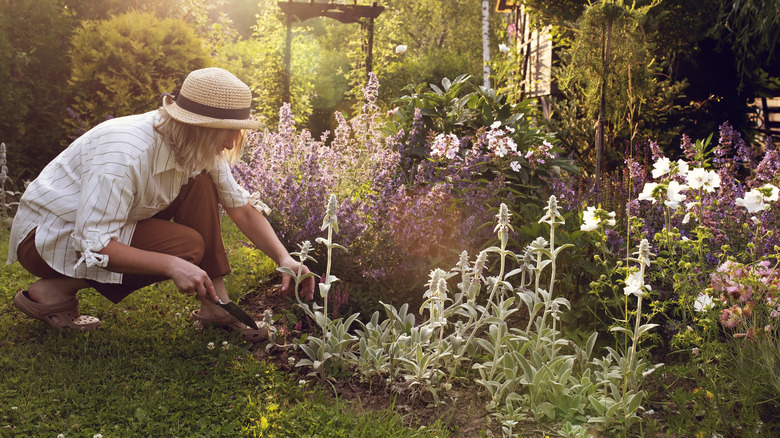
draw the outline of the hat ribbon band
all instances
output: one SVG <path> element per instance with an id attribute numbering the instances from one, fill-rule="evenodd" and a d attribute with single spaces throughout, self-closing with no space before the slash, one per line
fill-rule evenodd
<path id="1" fill-rule="evenodd" d="M 250 108 L 229 109 L 210 106 L 193 101 L 180 94 L 180 93 L 175 97 L 166 92 L 164 95 L 169 95 L 176 103 L 180 108 L 198 115 L 219 119 L 247 119 L 250 115 Z"/>

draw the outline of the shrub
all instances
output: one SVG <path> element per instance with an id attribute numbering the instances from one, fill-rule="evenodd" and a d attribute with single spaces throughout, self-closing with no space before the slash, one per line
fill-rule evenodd
<path id="1" fill-rule="evenodd" d="M 73 119 L 66 120 L 69 135 L 77 135 L 82 128 L 92 126 L 112 116 L 121 116 L 144 112 L 157 108 L 160 104 L 162 93 L 175 91 L 190 71 L 209 66 L 210 60 L 200 41 L 191 29 L 182 21 L 171 19 L 159 20 L 150 14 L 131 12 L 103 21 L 87 21 L 75 32 L 70 54 L 73 67 L 68 83 L 72 91 L 72 103 Z"/>
<path id="2" fill-rule="evenodd" d="M 434 130 L 453 125 L 445 121 L 429 122 L 431 129 L 424 128 L 423 113 L 447 114 L 449 100 L 440 94 L 457 95 L 465 86 L 464 77 L 452 82 L 444 81 L 446 90 L 435 94 L 421 111 L 411 110 L 412 120 L 396 114 L 400 123 L 389 129 L 381 124 L 376 103 L 378 83 L 373 74 L 364 92 L 365 103 L 358 116 L 349 121 L 336 113 L 337 126 L 329 145 L 327 134 L 317 141 L 308 131 L 296 132 L 289 106 L 282 107 L 278 131 L 249 136 L 248 160 L 235 168 L 238 181 L 251 191 L 257 191 L 274 209 L 271 220 L 287 248 L 320 235 L 316 218 L 324 213 L 322 200 L 335 193 L 341 201 L 340 210 L 344 216 L 341 239 L 351 252 L 338 260 L 338 268 L 346 282 L 367 281 L 371 289 L 394 293 L 397 300 L 412 299 L 406 294 L 424 283 L 427 273 L 432 267 L 455 262 L 459 255 L 451 248 L 462 248 L 477 252 L 493 238 L 487 225 L 502 201 L 536 200 L 536 190 L 542 185 L 538 176 L 555 170 L 554 150 L 539 131 L 534 129 L 525 113 L 516 113 L 521 107 L 504 103 L 504 98 L 486 90 L 470 94 L 465 99 L 471 106 L 462 110 L 471 118 L 460 139 L 452 132 Z M 411 125 L 408 136 L 403 124 Z"/>
<path id="3" fill-rule="evenodd" d="M 0 4 L 0 142 L 5 142 L 8 149 L 8 168 L 16 190 L 22 190 L 24 181 L 33 179 L 44 165 L 58 153 L 64 136 L 64 132 L 56 122 L 66 117 L 63 78 L 67 77 L 70 67 L 66 54 L 69 42 L 68 38 L 75 21 L 71 12 L 62 7 L 62 2 L 55 0 L 18 0 L 11 2 L 5 1 Z"/>
<path id="4" fill-rule="evenodd" d="M 339 209 L 343 218 L 341 229 L 342 241 L 354 249 L 343 258 L 345 264 L 339 267 L 345 279 L 353 281 L 369 276 L 392 257 L 392 252 L 377 250 L 385 234 L 365 232 L 375 228 L 391 205 L 397 156 L 385 142 L 393 142 L 377 132 L 376 107 L 368 104 L 361 115 L 349 122 L 337 113 L 338 126 L 330 145 L 326 144 L 326 134 L 320 139 L 313 139 L 308 131 L 297 132 L 289 103 L 280 108 L 279 128 L 275 131 L 251 134 L 248 138 L 247 159 L 233 168 L 237 179 L 250 192 L 257 191 L 273 210 L 269 218 L 285 246 L 292 249 L 299 242 L 321 236 L 319 218 L 324 215 L 324 201 L 333 193 L 342 199 Z M 368 100 L 375 99 L 375 91 L 367 91 Z M 317 259 L 322 254 L 313 254 Z"/>

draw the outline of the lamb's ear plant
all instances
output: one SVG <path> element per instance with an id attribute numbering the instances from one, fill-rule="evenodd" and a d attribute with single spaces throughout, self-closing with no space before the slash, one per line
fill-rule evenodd
<path id="1" fill-rule="evenodd" d="M 344 320 L 340 318 L 332 320 L 328 312 L 328 295 L 333 284 L 339 279 L 331 274 L 332 257 L 334 249 L 347 250 L 342 246 L 333 242 L 333 235 L 338 232 L 338 205 L 335 195 L 330 195 L 327 204 L 326 211 L 321 230 L 327 230 L 327 238 L 317 237 L 316 242 L 325 246 L 327 250 L 327 258 L 326 271 L 322 281 L 318 285 L 319 298 L 323 299 L 323 306 L 318 305 L 315 300 L 310 306 L 302 301 L 299 292 L 300 284 L 307 278 L 313 276 L 313 273 L 302 274 L 303 263 L 308 260 L 313 260 L 307 255 L 311 248 L 308 240 L 301 245 L 301 251 L 296 254 L 301 262 L 299 269 L 295 272 L 288 268 L 279 268 L 280 271 L 293 276 L 295 280 L 295 295 L 298 307 L 315 322 L 321 332 L 321 337 L 312 336 L 307 338 L 307 343 L 300 345 L 301 349 L 307 354 L 308 358 L 300 360 L 296 366 L 300 367 L 309 366 L 314 370 L 309 375 L 316 375 L 324 380 L 332 377 L 335 372 L 346 371 L 348 362 L 354 362 L 358 360 L 351 350 L 356 339 L 348 330 L 360 314 L 356 313 Z"/>
<path id="2" fill-rule="evenodd" d="M 10 226 L 9 209 L 19 204 L 16 202 L 9 201 L 9 197 L 21 196 L 21 192 L 17 192 L 12 190 L 6 190 L 6 183 L 12 182 L 10 177 L 8 176 L 7 157 L 7 152 L 5 143 L 0 143 L 0 221 L 2 221 L 4 225 L 9 224 Z"/>
<path id="3" fill-rule="evenodd" d="M 431 272 L 419 313 L 423 318 L 418 325 L 406 304 L 396 308 L 384 302 L 385 320 L 377 312 L 352 335 L 347 331 L 358 316 L 331 321 L 323 308 L 298 301 L 298 305 L 315 321 L 322 332 L 322 337 L 313 337 L 301 348 L 309 357 L 298 362 L 298 366 L 310 366 L 322 378 L 331 377 L 335 370 L 353 369 L 369 382 L 384 381 L 395 391 L 409 393 L 415 398 L 437 404 L 446 402 L 448 391 L 463 378 L 475 381 L 487 396 L 487 407 L 500 423 L 506 436 L 511 436 L 518 422 L 531 418 L 561 425 L 560 432 L 567 436 L 582 436 L 586 427 L 598 426 L 604 431 L 627 430 L 636 422 L 646 395 L 640 388 L 642 378 L 658 366 L 651 367 L 638 357 L 637 347 L 641 337 L 655 326 L 649 324 L 620 327 L 633 342 L 625 353 L 611 348 L 603 358 L 593 358 L 598 333 L 591 334 L 582 346 L 567 338 L 560 327 L 561 315 L 572 307 L 567 299 L 554 296 L 557 276 L 555 258 L 570 245 L 555 246 L 556 230 L 563 222 L 553 195 L 540 222 L 549 226 L 549 240 L 540 236 L 519 256 L 506 248 L 511 229 L 508 208 L 502 204 L 497 217 L 498 245 L 479 252 L 473 264 L 463 252 L 458 263 L 451 271 L 436 269 Z M 329 231 L 327 239 L 317 241 L 326 246 L 330 257 L 333 249 L 342 248 L 331 241 L 336 230 L 335 201 L 332 197 L 323 227 Z M 338 280 L 328 269 L 319 288 L 321 298 L 326 299 L 331 284 Z M 511 315 L 525 311 L 530 321 L 523 327 L 513 327 Z M 637 257 L 642 275 L 649 262 L 646 242 Z M 488 275 L 487 266 L 497 266 L 494 275 Z M 637 317 L 642 318 L 640 301 Z M 449 287 L 457 281 L 454 293 Z"/>

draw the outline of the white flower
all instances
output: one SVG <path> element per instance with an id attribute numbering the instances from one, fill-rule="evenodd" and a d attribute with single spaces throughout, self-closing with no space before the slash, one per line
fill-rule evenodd
<path id="1" fill-rule="evenodd" d="M 298 381 L 298 385 L 302 386 L 306 384 L 307 383 L 305 379 L 304 381 L 303 379 Z"/>
<path id="2" fill-rule="evenodd" d="M 500 127 L 501 125 L 501 121 L 494 121 L 490 126 L 491 129 L 496 129 Z"/>
<path id="3" fill-rule="evenodd" d="M 207 349 L 209 350 L 213 350 L 215 347 L 215 346 L 214 342 L 209 342 L 207 345 Z"/>
<path id="4" fill-rule="evenodd" d="M 596 208 L 591 206 L 587 208 L 585 212 L 583 212 L 583 223 L 581 226 L 581 230 L 587 232 L 592 231 L 598 228 L 599 219 L 595 217 L 595 212 Z"/>
<path id="5" fill-rule="evenodd" d="M 503 44 L 499 44 L 499 48 L 500 52 L 504 54 L 508 53 L 510 49 L 509 48 L 508 46 L 502 43 Z"/>
<path id="6" fill-rule="evenodd" d="M 510 167 L 513 171 L 518 172 L 521 170 L 521 166 L 519 162 L 515 161 L 513 161 L 510 163 Z"/>
<path id="7" fill-rule="evenodd" d="M 645 286 L 643 278 L 641 272 L 632 272 L 626 279 L 625 282 L 626 286 L 624 289 L 624 293 L 626 296 L 634 294 L 638 297 L 644 296 L 643 288 L 647 287 L 649 290 L 649 286 Z"/>
<path id="8" fill-rule="evenodd" d="M 581 226 L 581 230 L 586 232 L 596 230 L 600 224 L 606 222 L 607 225 L 614 226 L 617 222 L 613 219 L 616 215 L 615 212 L 609 212 L 590 206 L 583 212 L 583 223 Z"/>
<path id="9" fill-rule="evenodd" d="M 682 185 L 678 182 L 673 180 L 669 182 L 667 190 L 667 200 L 663 203 L 667 206 L 673 209 L 677 209 L 680 203 L 686 199 L 686 195 L 681 194 L 680 192 L 689 188 L 685 185 Z"/>
<path id="10" fill-rule="evenodd" d="M 56 438 L 65 438 L 65 435 L 61 433 L 59 434 L 58 434 Z"/>
<path id="11" fill-rule="evenodd" d="M 98 434 L 93 435 L 93 438 L 103 438 L 102 434 L 98 433 Z"/>
<path id="12" fill-rule="evenodd" d="M 759 219 L 755 216 L 751 216 L 750 219 L 755 225 L 759 225 L 761 223 L 760 219 Z"/>
<path id="13" fill-rule="evenodd" d="M 291 356 L 289 357 L 288 358 L 288 364 L 291 365 L 295 364 L 296 359 L 294 359 L 296 358 Z"/>
<path id="14" fill-rule="evenodd" d="M 448 134 L 440 133 L 435 138 L 431 146 L 430 156 L 434 158 L 441 158 L 445 157 L 449 159 L 453 159 L 456 157 L 459 150 L 459 140 L 455 134 Z"/>
<path id="15" fill-rule="evenodd" d="M 780 198 L 780 190 L 779 188 L 775 186 L 770 184 L 767 184 L 762 187 L 764 189 L 771 190 L 771 193 L 769 197 L 765 196 L 765 201 L 773 202 L 776 201 Z"/>
<path id="16" fill-rule="evenodd" d="M 767 206 L 764 202 L 764 197 L 759 190 L 753 189 L 745 194 L 743 198 L 737 198 L 735 204 L 743 207 L 747 209 L 749 213 L 754 213 L 765 210 Z"/>
<path id="17" fill-rule="evenodd" d="M 694 303 L 694 310 L 698 312 L 705 312 L 710 309 L 713 305 L 713 299 L 709 295 L 703 294 L 699 294 Z"/>
<path id="18" fill-rule="evenodd" d="M 661 157 L 658 161 L 654 163 L 652 173 L 653 178 L 657 178 L 664 175 L 669 173 L 671 169 L 671 163 L 668 157 Z"/>
<path id="19" fill-rule="evenodd" d="M 395 48 L 395 52 L 399 55 L 403 55 L 407 50 L 407 46 L 405 45 L 399 45 Z"/>
<path id="20" fill-rule="evenodd" d="M 658 183 L 645 183 L 643 190 L 638 196 L 638 200 L 650 200 L 654 204 L 656 203 L 656 199 L 653 196 L 653 192 L 658 185 Z"/>
<path id="21" fill-rule="evenodd" d="M 680 175 L 684 175 L 688 173 L 689 169 L 689 167 L 688 163 L 681 159 L 680 158 L 677 162 L 677 171 L 676 173 Z"/>
<path id="22" fill-rule="evenodd" d="M 703 168 L 692 168 L 686 175 L 686 181 L 689 187 L 694 190 L 702 188 L 709 180 L 709 176 L 707 171 Z"/>
<path id="23" fill-rule="evenodd" d="M 682 224 L 686 224 L 689 223 L 691 215 L 689 214 L 691 213 L 686 213 L 682 220 Z"/>
<path id="24" fill-rule="evenodd" d="M 709 180 L 705 183 L 704 188 L 707 192 L 713 192 L 715 188 L 720 188 L 721 179 L 718 173 L 712 170 L 708 171 Z"/>

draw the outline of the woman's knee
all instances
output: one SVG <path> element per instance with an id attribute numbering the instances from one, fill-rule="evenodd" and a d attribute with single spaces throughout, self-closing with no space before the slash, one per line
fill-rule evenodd
<path id="1" fill-rule="evenodd" d="M 182 252 L 178 256 L 183 259 L 197 265 L 203 260 L 205 253 L 205 241 L 202 235 L 192 228 L 184 227 L 187 229 L 182 234 L 181 238 L 183 239 Z"/>

